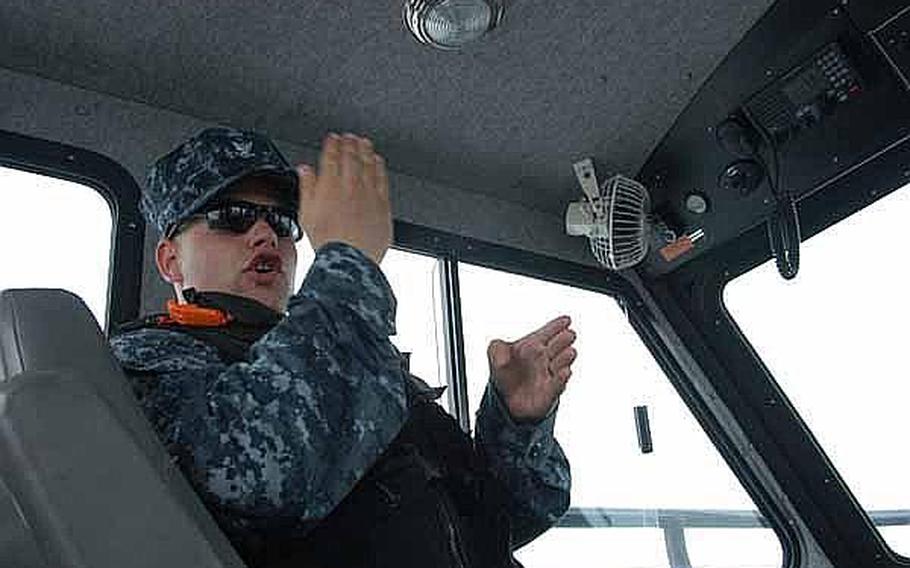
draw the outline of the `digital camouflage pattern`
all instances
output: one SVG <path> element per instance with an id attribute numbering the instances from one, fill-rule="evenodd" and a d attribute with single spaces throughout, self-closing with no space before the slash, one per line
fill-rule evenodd
<path id="1" fill-rule="evenodd" d="M 204 130 L 155 162 L 149 172 L 146 187 L 140 202 L 140 207 L 148 220 L 164 235 L 168 229 L 196 213 L 219 193 L 236 181 L 253 173 L 276 176 L 280 187 L 287 190 L 288 205 L 297 208 L 297 174 L 273 143 L 267 138 L 255 132 L 219 127 Z"/>
<path id="2" fill-rule="evenodd" d="M 527 519 L 513 513 L 513 535 L 538 535 L 540 525 L 548 527 L 556 523 L 569 507 L 571 479 L 568 461 L 553 434 L 556 414 L 555 410 L 538 423 L 515 424 L 492 383 L 488 382 L 476 419 L 476 446 L 487 458 L 496 477 L 503 482 L 513 496 L 530 511 L 531 517 Z"/>
<path id="3" fill-rule="evenodd" d="M 400 354 L 388 339 L 394 334 L 395 298 L 379 268 L 357 249 L 339 242 L 322 246 L 300 290 L 290 300 L 287 316 L 251 346 L 248 362 L 226 364 L 214 347 L 182 332 L 166 329 L 141 329 L 113 338 L 112 347 L 131 379 L 141 405 L 186 475 L 207 504 L 267 523 L 269 519 L 294 519 L 305 524 L 324 518 L 338 504 L 397 436 L 408 416 L 409 398 L 439 395 L 409 381 Z M 553 436 L 553 414 L 537 424 L 514 424 L 493 388 L 488 388 L 477 418 L 476 444 L 522 509 L 516 516 L 531 514 L 534 518 L 516 519 L 519 524 L 552 524 L 568 507 L 570 478 L 567 460 Z"/>

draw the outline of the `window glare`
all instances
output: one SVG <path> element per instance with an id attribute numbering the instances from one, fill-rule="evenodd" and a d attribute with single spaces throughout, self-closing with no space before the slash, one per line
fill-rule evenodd
<path id="1" fill-rule="evenodd" d="M 660 568 L 669 566 L 662 531 L 656 528 L 554 528 L 548 531 L 519 550 L 516 555 L 523 564 L 529 568 L 600 568 L 606 566 L 636 568 Z"/>
<path id="2" fill-rule="evenodd" d="M 95 189 L 78 183 L 0 166 L 0 184 L 4 205 L 0 210 L 0 253 L 5 268 L 0 274 L 0 289 L 21 288 L 63 288 L 80 296 L 101 326 L 105 325 L 112 236 L 112 212 L 107 202 Z"/>
<path id="3" fill-rule="evenodd" d="M 907 374 L 905 325 L 910 317 L 910 303 L 906 296 L 909 270 L 901 255 L 906 221 L 910 214 L 910 185 L 894 192 L 802 244 L 800 274 L 788 283 L 779 277 L 771 261 L 730 282 L 723 293 L 726 307 L 823 448 L 862 506 L 869 512 L 884 510 L 910 511 L 910 486 L 907 482 L 910 454 L 901 449 L 908 428 L 906 407 L 910 394 Z M 910 533 L 905 526 L 880 530 L 894 551 L 910 557 Z"/>
<path id="4" fill-rule="evenodd" d="M 437 307 L 436 258 L 395 250 L 389 250 L 381 263 L 381 267 L 395 294 L 398 304 L 396 323 L 397 334 L 391 338 L 393 342 L 400 351 L 410 353 L 410 372 L 434 386 L 442 386 L 446 382 L 441 370 L 437 332 L 437 316 L 441 310 Z"/>

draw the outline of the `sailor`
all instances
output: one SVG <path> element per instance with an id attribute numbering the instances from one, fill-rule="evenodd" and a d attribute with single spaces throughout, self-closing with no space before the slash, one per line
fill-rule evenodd
<path id="1" fill-rule="evenodd" d="M 571 374 L 575 337 L 567 317 L 559 317 L 516 342 L 493 341 L 488 351 L 491 375 L 478 413 L 473 441 L 436 402 L 442 392 L 413 376 L 389 337 L 395 333 L 396 300 L 379 266 L 392 238 L 387 171 L 369 140 L 351 135 L 325 137 L 318 169 L 303 164 L 293 169 L 271 141 L 256 132 L 210 127 L 179 146 L 153 164 L 141 201 L 143 213 L 161 235 L 156 251 L 157 270 L 176 292 L 165 312 L 128 325 L 110 341 L 145 412 L 172 456 L 242 557 L 252 567 L 506 567 L 518 565 L 511 553 L 553 525 L 569 506 L 570 466 L 553 433 L 557 402 Z M 292 289 L 297 260 L 295 244 L 306 231 L 316 257 L 299 290 Z"/>

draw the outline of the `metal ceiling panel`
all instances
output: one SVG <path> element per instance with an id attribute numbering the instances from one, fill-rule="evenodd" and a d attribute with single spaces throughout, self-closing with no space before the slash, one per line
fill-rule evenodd
<path id="1" fill-rule="evenodd" d="M 327 130 L 352 131 L 370 135 L 393 169 L 459 189 L 480 192 L 557 215 L 578 193 L 571 164 L 582 157 L 593 157 L 603 174 L 619 171 L 634 175 L 715 67 L 770 6 L 771 0 L 720 2 L 709 0 L 577 0 L 560 4 L 541 0 L 517 0 L 511 5 L 499 30 L 461 52 L 443 52 L 421 45 L 408 34 L 401 20 L 401 0 L 268 0 L 254 3 L 232 0 L 119 2 L 114 0 L 8 0 L 0 6 L 0 66 L 188 114 L 207 120 L 261 129 L 277 137 L 303 145 L 318 145 Z"/>

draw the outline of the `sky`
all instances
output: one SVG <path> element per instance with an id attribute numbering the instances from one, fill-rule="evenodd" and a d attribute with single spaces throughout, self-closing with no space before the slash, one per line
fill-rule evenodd
<path id="1" fill-rule="evenodd" d="M 573 468 L 572 507 L 636 508 L 643 511 L 640 528 L 554 529 L 521 551 L 518 556 L 530 568 L 563 567 L 568 553 L 574 566 L 601 566 L 605 557 L 613 567 L 667 567 L 662 532 L 655 527 L 654 509 L 752 510 L 756 508 L 671 386 L 611 297 L 462 263 L 460 270 L 470 408 L 475 412 L 488 379 L 486 346 L 493 338 L 515 340 L 563 313 L 572 316 L 579 354 L 570 385 L 560 403 L 556 432 Z M 903 302 L 907 269 L 901 261 L 902 226 L 910 214 L 910 192 L 899 191 L 802 245 L 801 272 L 793 282 L 782 281 L 771 262 L 735 280 L 724 293 L 726 306 L 867 510 L 910 509 L 910 490 L 904 482 L 910 473 L 910 455 L 898 449 L 908 426 L 906 372 L 903 365 L 901 324 L 910 318 L 910 304 Z M 64 287 L 82 297 L 100 323 L 104 322 L 111 237 L 111 214 L 107 203 L 90 187 L 0 167 L 0 186 L 6 205 L 0 212 L 0 246 L 6 267 L 0 275 L 0 289 L 18 287 Z M 412 352 L 412 370 L 432 384 L 444 384 L 444 373 L 439 364 L 439 325 L 435 259 L 392 250 L 381 265 L 398 299 L 398 334 L 393 340 L 402 350 Z M 782 554 L 777 538 L 768 529 L 704 529 L 685 532 L 694 567 L 781 566 Z M 655 451 L 644 455 L 638 446 L 632 408 L 648 406 Z M 910 556 L 910 529 L 884 528 L 883 535 L 895 551 Z M 299 283 L 313 256 L 305 240 L 301 245 Z"/>

